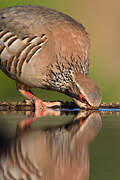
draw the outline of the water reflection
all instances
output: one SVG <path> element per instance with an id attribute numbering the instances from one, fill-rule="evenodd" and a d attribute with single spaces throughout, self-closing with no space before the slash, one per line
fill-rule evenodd
<path id="1" fill-rule="evenodd" d="M 72 118 L 68 124 L 52 128 L 43 128 L 45 129 L 38 128 L 34 128 L 23 126 L 25 121 L 22 122 L 22 127 L 20 123 L 15 137 L 1 154 L 0 159 L 0 179 L 3 180 L 7 179 L 40 180 L 78 180 L 76 179 L 83 180 L 89 180 L 89 160 L 88 143 L 95 138 L 101 128 L 101 118 L 99 114 L 95 112 L 94 113 L 86 112 L 79 112 L 76 116 Z"/>

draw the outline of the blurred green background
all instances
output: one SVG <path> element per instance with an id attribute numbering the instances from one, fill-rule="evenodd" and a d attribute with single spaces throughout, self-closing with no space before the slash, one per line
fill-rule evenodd
<path id="1" fill-rule="evenodd" d="M 0 8 L 5 8 L 9 6 L 29 4 L 39 5 L 44 6 L 58 10 L 67 14 L 71 16 L 77 20 L 85 26 L 89 34 L 91 41 L 91 47 L 90 68 L 90 72 L 89 76 L 97 82 L 102 91 L 103 97 L 102 101 L 109 102 L 113 102 L 120 101 L 120 95 L 119 97 L 120 87 L 119 83 L 120 79 L 120 59 L 119 61 L 120 55 L 119 51 L 120 43 L 120 13 L 119 8 L 120 2 L 117 0 L 104 0 L 98 1 L 94 0 L 90 1 L 84 0 L 63 0 L 59 1 L 55 0 L 21 0 L 23 1 L 17 0 L 0 0 Z M 15 82 L 9 78 L 0 71 L 0 101 L 20 101 L 24 99 L 22 97 L 16 89 Z M 70 100 L 68 97 L 55 92 L 47 92 L 43 90 L 32 90 L 35 94 L 45 100 L 57 100 L 55 99 L 64 100 Z"/>

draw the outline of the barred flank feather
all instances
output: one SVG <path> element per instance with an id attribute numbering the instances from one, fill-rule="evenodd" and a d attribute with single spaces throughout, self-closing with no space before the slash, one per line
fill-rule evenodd
<path id="1" fill-rule="evenodd" d="M 20 39 L 15 35 L 8 31 L 1 30 L 0 33 L 0 54 L 1 64 L 1 68 L 5 69 L 8 73 L 18 77 L 20 76 L 22 72 L 22 68 L 24 63 L 28 63 L 31 61 L 29 60 L 34 60 L 34 55 L 35 55 L 41 50 L 43 45 L 47 42 L 47 38 L 45 34 L 44 34 L 40 37 L 35 36 L 31 37 L 26 37 L 22 39 Z"/>

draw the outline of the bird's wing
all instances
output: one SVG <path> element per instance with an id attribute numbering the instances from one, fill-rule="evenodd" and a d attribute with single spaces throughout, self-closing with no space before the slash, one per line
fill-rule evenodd
<path id="1" fill-rule="evenodd" d="M 35 36 L 28 36 L 24 37 L 21 39 L 16 35 L 12 33 L 9 31 L 5 30 L 1 30 L 0 33 L 0 50 L 1 68 L 2 68 L 9 72 L 9 73 L 14 74 L 18 73 L 19 74 L 21 73 L 21 69 L 24 62 L 28 63 L 33 56 L 42 49 L 43 45 L 47 42 L 47 38 L 45 34 L 41 34 L 43 35 L 41 37 Z"/>
<path id="2" fill-rule="evenodd" d="M 16 80 L 20 80 L 29 85 L 35 83 L 37 84 L 39 79 L 41 78 L 41 74 L 45 74 L 45 67 L 55 59 L 54 50 L 53 46 L 50 44 L 54 44 L 53 39 L 51 42 L 51 36 L 49 36 L 50 32 L 47 28 L 46 23 L 48 19 L 45 14 L 50 13 L 48 13 L 46 8 L 27 6 L 15 6 L 17 7 L 12 7 L 0 10 L 0 67 L 7 75 Z"/>

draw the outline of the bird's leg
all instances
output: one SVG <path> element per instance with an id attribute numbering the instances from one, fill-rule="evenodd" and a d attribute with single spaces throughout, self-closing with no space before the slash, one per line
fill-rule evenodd
<path id="1" fill-rule="evenodd" d="M 44 105 L 44 104 L 41 100 L 34 96 L 32 92 L 29 87 L 25 86 L 24 84 L 18 83 L 16 85 L 18 90 L 23 96 L 27 98 L 27 101 L 29 101 L 29 100 L 33 103 L 35 104 L 35 110 L 42 109 L 46 109 L 46 105 Z"/>
<path id="2" fill-rule="evenodd" d="M 57 116 L 61 113 L 58 111 L 49 111 L 47 110 L 49 106 L 50 107 L 55 106 L 59 106 L 62 104 L 59 102 L 44 102 L 38 98 L 34 96 L 32 92 L 29 88 L 29 87 L 26 86 L 22 84 L 18 83 L 16 85 L 19 92 L 29 100 L 33 103 L 35 104 L 35 111 L 33 115 L 32 115 L 28 118 L 24 120 L 21 124 L 22 127 L 28 126 L 34 121 L 38 118 L 48 115 L 52 115 Z"/>
<path id="3" fill-rule="evenodd" d="M 35 96 L 33 94 L 31 90 L 26 86 L 22 84 L 18 83 L 17 84 L 17 88 L 19 92 L 29 100 L 33 101 L 31 102 L 35 104 L 35 111 L 37 112 L 38 110 L 38 113 L 40 109 L 44 109 L 44 110 L 48 108 L 48 107 L 59 106 L 60 107 L 61 106 L 61 102 L 44 102 Z"/>

